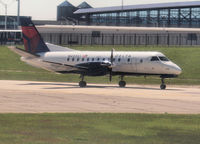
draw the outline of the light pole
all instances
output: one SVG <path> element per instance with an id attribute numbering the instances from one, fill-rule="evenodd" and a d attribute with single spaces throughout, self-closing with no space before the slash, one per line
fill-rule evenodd
<path id="1" fill-rule="evenodd" d="M 20 19 L 19 21 L 20 17 L 20 0 L 16 0 L 18 1 L 18 9 L 17 20 L 17 24 L 19 27 L 20 23 Z"/>
<path id="2" fill-rule="evenodd" d="M 7 28 L 7 4 L 2 2 L 1 0 L 0 1 L 0 3 L 5 6 L 5 31 Z"/>
<path id="3" fill-rule="evenodd" d="M 122 0 L 122 9 L 123 11 L 124 4 L 124 0 Z"/>

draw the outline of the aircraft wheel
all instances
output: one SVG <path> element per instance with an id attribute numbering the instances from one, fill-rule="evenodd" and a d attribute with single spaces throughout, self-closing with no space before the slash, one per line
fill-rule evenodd
<path id="1" fill-rule="evenodd" d="M 79 84 L 80 87 L 86 87 L 87 83 L 84 81 L 80 81 Z"/>
<path id="2" fill-rule="evenodd" d="M 165 88 L 166 90 L 166 85 L 165 84 L 161 84 L 160 87 L 160 89 L 164 90 Z"/>
<path id="3" fill-rule="evenodd" d="M 119 87 L 125 87 L 126 86 L 126 82 L 124 81 L 120 81 L 119 83 Z"/>

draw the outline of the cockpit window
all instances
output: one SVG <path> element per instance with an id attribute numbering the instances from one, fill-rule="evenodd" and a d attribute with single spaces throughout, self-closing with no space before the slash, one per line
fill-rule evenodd
<path id="1" fill-rule="evenodd" d="M 162 58 L 160 55 L 159 59 L 162 61 L 169 61 L 167 58 L 162 56 Z"/>
<path id="2" fill-rule="evenodd" d="M 155 56 L 151 58 L 151 61 L 159 61 L 159 60 L 157 56 Z"/>

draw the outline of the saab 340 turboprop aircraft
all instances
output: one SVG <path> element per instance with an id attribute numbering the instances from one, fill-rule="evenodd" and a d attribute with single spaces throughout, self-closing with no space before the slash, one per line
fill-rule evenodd
<path id="1" fill-rule="evenodd" d="M 162 89 L 166 88 L 164 81 L 165 78 L 174 78 L 178 76 L 182 72 L 181 68 L 171 61 L 166 58 L 166 56 L 159 52 L 126 52 L 120 51 L 118 52 L 113 50 L 109 51 L 79 51 L 47 43 L 45 43 L 36 28 L 32 22 L 29 18 L 21 18 L 21 24 L 23 36 L 25 51 L 20 50 L 14 51 L 22 56 L 21 60 L 33 66 L 60 73 L 73 73 L 81 75 L 81 80 L 79 83 L 79 87 L 86 87 L 87 84 L 84 80 L 84 76 L 103 76 L 109 74 L 110 81 L 112 80 L 112 76 L 116 75 L 120 75 L 119 87 L 125 87 L 126 83 L 123 79 L 125 75 L 141 76 L 149 76 L 151 75 L 156 76 L 160 76 L 162 83 L 160 87 Z"/>

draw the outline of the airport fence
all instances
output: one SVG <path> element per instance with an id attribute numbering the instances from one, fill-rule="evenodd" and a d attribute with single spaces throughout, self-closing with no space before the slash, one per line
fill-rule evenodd
<path id="1" fill-rule="evenodd" d="M 47 42 L 59 45 L 133 45 L 138 46 L 142 45 L 145 46 L 149 45 L 154 46 L 200 46 L 200 33 L 149 33 L 145 34 L 141 33 L 129 34 L 120 34 L 116 33 L 110 34 L 112 33 L 106 34 L 107 33 L 101 34 L 95 33 L 97 34 L 91 33 L 41 33 L 42 36 L 45 42 Z M 10 44 L 9 43 L 15 41 L 7 38 L 4 38 L 3 35 L 0 35 L 0 45 Z"/>
<path id="2" fill-rule="evenodd" d="M 134 45 L 138 46 L 141 45 L 145 46 L 150 45 L 174 46 L 199 46 L 200 44 L 200 33 L 164 33 L 144 34 L 137 34 L 139 33 L 132 34 L 103 34 L 99 34 L 93 35 L 95 34 L 75 33 L 41 33 L 42 37 L 43 37 L 44 41 L 55 44 L 62 45 Z"/>

